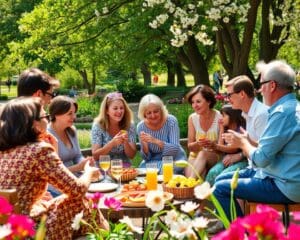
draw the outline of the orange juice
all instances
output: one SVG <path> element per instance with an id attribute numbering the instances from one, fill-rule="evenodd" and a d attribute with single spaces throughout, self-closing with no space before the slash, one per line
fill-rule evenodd
<path id="1" fill-rule="evenodd" d="M 168 183 L 170 179 L 171 180 L 173 176 L 173 162 L 169 162 L 171 163 L 163 163 L 163 179 L 164 183 Z"/>
<path id="2" fill-rule="evenodd" d="M 156 190 L 157 188 L 157 169 L 155 168 L 147 168 L 146 173 L 147 190 Z"/>
<path id="3" fill-rule="evenodd" d="M 99 164 L 101 169 L 104 171 L 107 171 L 109 169 L 110 165 L 110 161 L 105 162 L 107 161 L 101 161 Z"/>

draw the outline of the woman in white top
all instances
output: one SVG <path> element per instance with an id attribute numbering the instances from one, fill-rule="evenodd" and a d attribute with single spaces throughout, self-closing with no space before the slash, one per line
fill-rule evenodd
<path id="1" fill-rule="evenodd" d="M 217 141 L 219 132 L 219 121 L 222 117 L 219 111 L 213 109 L 216 102 L 214 91 L 209 87 L 204 85 L 199 85 L 195 87 L 187 94 L 186 99 L 191 105 L 195 112 L 190 115 L 188 121 L 188 148 L 190 152 L 188 161 L 196 170 L 204 178 L 209 169 L 218 161 L 219 157 L 217 153 L 212 151 L 206 150 L 205 146 L 210 143 L 205 139 L 212 141 Z M 195 174 L 192 168 L 190 166 L 185 169 L 185 175 L 189 177 L 195 177 Z"/>

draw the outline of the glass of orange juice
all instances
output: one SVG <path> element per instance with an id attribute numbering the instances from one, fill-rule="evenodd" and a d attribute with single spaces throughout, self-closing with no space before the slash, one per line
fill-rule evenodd
<path id="1" fill-rule="evenodd" d="M 157 171 L 158 173 L 157 163 L 147 163 L 146 166 L 146 174 L 147 190 L 156 190 L 157 188 Z"/>
<path id="2" fill-rule="evenodd" d="M 173 176 L 173 157 L 171 156 L 164 156 L 162 159 L 163 164 L 162 168 L 163 172 L 163 181 L 164 183 L 168 183 L 170 179 L 171 180 Z"/>

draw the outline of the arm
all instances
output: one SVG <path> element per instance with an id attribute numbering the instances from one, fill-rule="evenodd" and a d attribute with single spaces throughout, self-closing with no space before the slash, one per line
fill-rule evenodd
<path id="1" fill-rule="evenodd" d="M 130 127 L 128 132 L 124 133 L 123 138 L 124 136 L 124 150 L 127 157 L 133 159 L 135 155 L 137 150 L 136 151 L 135 135 L 136 137 L 134 126 L 130 126 Z"/>
<path id="2" fill-rule="evenodd" d="M 200 146 L 198 141 L 196 141 L 196 131 L 193 124 L 192 120 L 192 116 L 190 114 L 188 121 L 188 147 L 189 151 L 194 151 L 196 152 L 200 150 L 201 148 L 201 146 Z"/>

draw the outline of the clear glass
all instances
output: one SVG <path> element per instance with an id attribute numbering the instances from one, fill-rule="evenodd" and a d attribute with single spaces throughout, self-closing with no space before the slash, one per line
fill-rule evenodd
<path id="1" fill-rule="evenodd" d="M 167 183 L 172 179 L 173 175 L 173 169 L 174 171 L 173 162 L 173 156 L 164 156 L 162 159 L 162 163 L 163 163 L 162 167 L 163 175 L 163 182 L 166 183 Z"/>
<path id="2" fill-rule="evenodd" d="M 146 163 L 146 176 L 147 190 L 157 190 L 157 174 L 158 172 L 157 163 Z"/>
<path id="3" fill-rule="evenodd" d="M 121 186 L 121 178 L 123 170 L 123 166 L 122 159 L 114 159 L 112 160 L 111 161 L 111 173 L 114 178 L 117 179 L 118 183 L 118 189 L 120 192 Z"/>
<path id="4" fill-rule="evenodd" d="M 99 160 L 99 164 L 100 168 L 104 171 L 104 177 L 103 182 L 108 182 L 107 176 L 107 172 L 109 169 L 111 164 L 110 157 L 109 155 L 100 155 Z"/>

